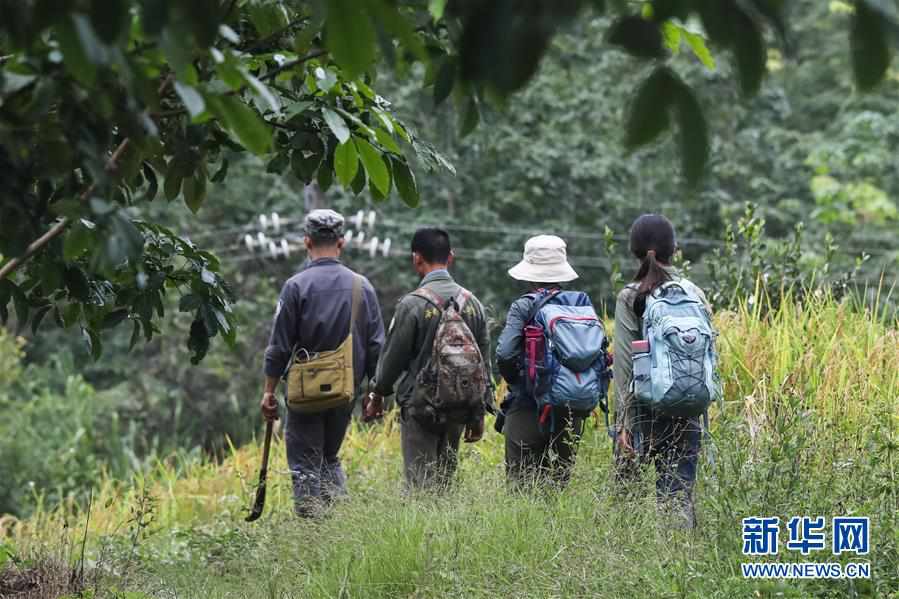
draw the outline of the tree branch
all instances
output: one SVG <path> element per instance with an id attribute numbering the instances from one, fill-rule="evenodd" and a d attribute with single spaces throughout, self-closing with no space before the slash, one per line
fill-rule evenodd
<path id="1" fill-rule="evenodd" d="M 62 233 L 68 227 L 71 222 L 70 218 L 64 217 L 28 246 L 23 254 L 12 259 L 0 268 L 0 280 L 5 278 Z M 117 147 L 108 160 L 105 166 L 107 172 L 115 171 L 119 159 L 130 143 L 130 138 L 125 138 Z M 88 188 L 79 196 L 79 201 L 84 202 L 90 197 L 96 187 L 96 182 L 92 182 Z"/>

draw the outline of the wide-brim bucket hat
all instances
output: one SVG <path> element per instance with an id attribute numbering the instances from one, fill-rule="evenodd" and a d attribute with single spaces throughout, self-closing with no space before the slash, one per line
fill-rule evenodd
<path id="1" fill-rule="evenodd" d="M 567 261 L 567 247 L 565 241 L 554 235 L 540 235 L 528 239 L 525 245 L 522 261 L 507 271 L 512 278 L 517 280 L 535 283 L 561 283 L 575 280 L 579 276 Z"/>

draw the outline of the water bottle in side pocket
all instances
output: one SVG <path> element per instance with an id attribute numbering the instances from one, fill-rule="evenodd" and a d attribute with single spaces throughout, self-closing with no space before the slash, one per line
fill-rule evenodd
<path id="1" fill-rule="evenodd" d="M 652 389 L 651 372 L 651 356 L 650 352 L 649 341 L 645 340 L 632 341 L 631 346 L 633 361 L 633 377 L 632 388 L 634 395 L 638 400 L 647 401 L 651 400 Z"/>

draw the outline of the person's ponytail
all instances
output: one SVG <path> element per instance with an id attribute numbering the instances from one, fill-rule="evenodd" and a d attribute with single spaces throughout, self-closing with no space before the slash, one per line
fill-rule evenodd
<path id="1" fill-rule="evenodd" d="M 664 282 L 671 278 L 656 258 L 656 254 L 655 250 L 649 249 L 635 278 L 639 282 L 638 293 L 644 296 L 648 295 Z"/>
<path id="2" fill-rule="evenodd" d="M 633 281 L 638 282 L 637 295 L 634 305 L 636 314 L 641 317 L 644 310 L 646 297 L 662 284 L 672 278 L 663 266 L 670 263 L 676 247 L 674 226 L 664 216 L 653 214 L 645 214 L 636 219 L 632 225 L 630 233 L 630 248 L 632 253 L 640 262 L 640 267 Z"/>

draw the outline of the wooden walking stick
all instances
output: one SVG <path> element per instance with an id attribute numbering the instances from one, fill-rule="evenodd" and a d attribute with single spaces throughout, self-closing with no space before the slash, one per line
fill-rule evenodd
<path id="1" fill-rule="evenodd" d="M 246 522 L 252 522 L 258 519 L 262 514 L 264 507 L 266 496 L 267 471 L 273 428 L 273 421 L 268 421 L 267 423 L 263 449 L 263 453 L 258 485 L 256 491 L 255 501 L 251 512 L 246 518 Z"/>

